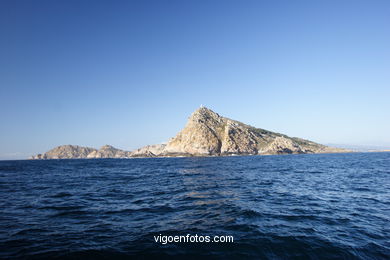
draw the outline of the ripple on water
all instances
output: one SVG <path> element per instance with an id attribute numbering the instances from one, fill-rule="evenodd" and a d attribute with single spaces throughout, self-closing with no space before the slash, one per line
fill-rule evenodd
<path id="1" fill-rule="evenodd" d="M 313 259 L 323 258 L 334 259 L 388 259 L 390 255 L 390 213 L 390 153 L 356 153 L 344 154 L 195 158 L 182 158 L 71 160 L 35 161 L 0 161 L 0 258 L 50 258 L 57 257 L 89 259 L 104 258 L 123 258 L 136 255 L 140 257 L 182 257 L 190 255 L 201 257 L 211 256 L 216 258 Z M 234 244 L 190 244 L 182 243 L 162 245 L 154 242 L 153 235 L 234 235 Z"/>

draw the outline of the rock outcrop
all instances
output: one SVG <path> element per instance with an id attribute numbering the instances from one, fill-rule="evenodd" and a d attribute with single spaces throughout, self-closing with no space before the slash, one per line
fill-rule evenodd
<path id="1" fill-rule="evenodd" d="M 121 150 L 109 145 L 104 145 L 98 150 L 94 151 L 87 155 L 87 158 L 127 158 L 131 156 L 131 152 Z"/>
<path id="2" fill-rule="evenodd" d="M 161 156 L 164 152 L 165 146 L 167 145 L 163 144 L 158 144 L 156 145 L 150 145 L 143 147 L 131 152 L 131 157 L 154 157 Z"/>
<path id="3" fill-rule="evenodd" d="M 56 159 L 91 158 L 119 158 L 142 157 L 181 156 L 208 156 L 231 155 L 254 155 L 277 154 L 327 153 L 351 152 L 349 150 L 334 148 L 303 139 L 294 137 L 289 137 L 283 134 L 269 131 L 264 129 L 256 128 L 222 116 L 205 107 L 201 107 L 192 113 L 185 127 L 174 137 L 166 144 L 150 145 L 143 147 L 131 152 L 117 149 L 109 145 L 105 145 L 98 150 L 93 148 L 70 145 L 59 146 L 43 154 L 39 154 L 30 158 L 33 159 Z"/>
<path id="4" fill-rule="evenodd" d="M 298 138 L 292 138 L 285 135 L 258 128 L 253 127 L 231 119 L 223 117 L 209 109 L 205 107 L 201 107 L 191 115 L 184 129 L 168 142 L 163 152 L 166 155 L 172 154 L 203 155 L 230 155 L 245 154 L 249 155 L 262 154 L 288 154 L 311 153 L 323 153 L 346 152 L 346 150 L 326 146 L 302 139 Z"/>

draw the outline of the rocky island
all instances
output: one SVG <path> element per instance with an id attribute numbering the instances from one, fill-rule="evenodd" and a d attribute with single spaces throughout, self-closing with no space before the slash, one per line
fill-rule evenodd
<path id="1" fill-rule="evenodd" d="M 43 154 L 39 154 L 31 157 L 30 159 L 70 159 L 93 158 L 121 158 L 144 157 L 164 157 L 187 156 L 213 156 L 236 155 L 256 155 L 289 154 L 324 153 L 330 153 L 351 152 L 347 150 L 323 145 L 307 140 L 295 137 L 290 137 L 282 134 L 251 126 L 232 119 L 226 118 L 205 107 L 200 107 L 190 116 L 186 125 L 175 137 L 171 138 L 167 144 L 148 145 L 133 151 L 125 151 L 106 145 L 98 149 L 73 145 L 67 145 L 59 146 Z"/>

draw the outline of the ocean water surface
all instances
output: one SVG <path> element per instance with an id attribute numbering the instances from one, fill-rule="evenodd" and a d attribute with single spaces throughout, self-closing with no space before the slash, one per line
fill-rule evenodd
<path id="1" fill-rule="evenodd" d="M 348 154 L 333 154 L 191 158 L 107 159 L 25 161 L 0 161 L 0 258 L 37 258 L 106 259 L 140 257 L 159 257 L 174 258 L 191 257 L 279 259 L 390 259 L 390 153 L 352 153 Z M 160 236 L 188 235 L 215 236 L 234 236 L 234 243 L 157 243 L 153 237 Z"/>

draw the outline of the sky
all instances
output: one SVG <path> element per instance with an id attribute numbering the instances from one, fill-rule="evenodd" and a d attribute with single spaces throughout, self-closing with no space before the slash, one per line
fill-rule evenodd
<path id="1" fill-rule="evenodd" d="M 369 0 L 287 1 L 276 0 L 252 1 L 107 1 L 42 1 L 1 0 L 0 8 L 0 159 L 17 159 L 44 152 L 58 145 L 73 144 L 98 148 L 108 143 L 120 149 L 131 150 L 146 145 L 166 142 L 183 128 L 190 114 L 202 104 L 222 115 L 261 128 L 326 144 L 373 145 L 390 146 L 390 1 Z"/>

